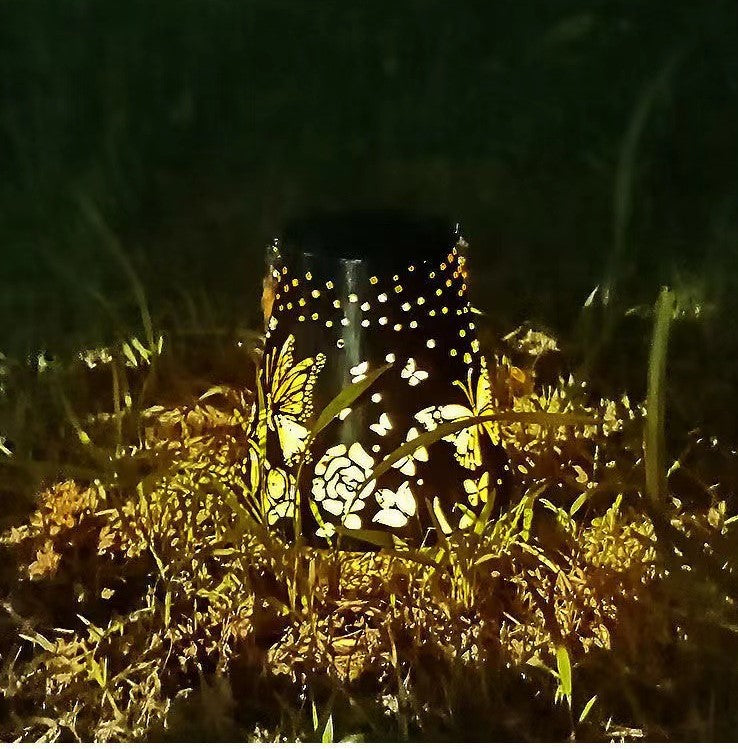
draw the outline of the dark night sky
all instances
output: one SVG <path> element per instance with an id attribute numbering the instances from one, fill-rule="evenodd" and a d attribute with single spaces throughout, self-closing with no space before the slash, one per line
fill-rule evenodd
<path id="1" fill-rule="evenodd" d="M 472 245 L 478 291 L 484 305 L 507 323 L 534 317 L 566 331 L 589 291 L 602 280 L 613 248 L 613 190 L 627 128 L 645 107 L 626 184 L 632 211 L 618 268 L 624 293 L 651 300 L 659 283 L 710 268 L 709 278 L 730 275 L 738 230 L 738 177 L 735 142 L 738 119 L 738 59 L 735 3 L 613 0 L 363 3 L 308 3 L 292 0 L 119 2 L 4 0 L 0 4 L 0 234 L 3 335 L 9 347 L 107 334 L 88 292 L 101 293 L 125 313 L 128 291 L 98 229 L 81 206 L 91 206 L 138 271 L 156 309 L 176 306 L 184 294 L 199 296 L 245 321 L 254 320 L 263 247 L 289 216 L 317 207 L 396 206 L 451 215 L 461 221 Z M 665 67 L 675 54 L 679 57 L 670 74 Z M 643 94 L 660 75 L 663 85 Z"/>

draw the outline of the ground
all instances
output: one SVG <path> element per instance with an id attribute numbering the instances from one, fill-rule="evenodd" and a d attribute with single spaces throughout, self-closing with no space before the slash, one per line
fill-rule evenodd
<path id="1" fill-rule="evenodd" d="M 683 435 L 678 459 L 658 467 L 668 473 L 667 491 L 655 504 L 646 487 L 652 458 L 643 452 L 647 409 L 624 394 L 615 400 L 597 396 L 565 372 L 552 338 L 522 327 L 489 351 L 496 401 L 535 420 L 500 425 L 500 440 L 509 454 L 517 481 L 508 505 L 488 501 L 478 523 L 462 532 L 438 532 L 435 544 L 421 549 L 356 547 L 349 538 L 323 549 L 281 536 L 268 526 L 245 492 L 246 433 L 259 336 L 210 347 L 210 373 L 241 372 L 241 385 L 202 379 L 200 353 L 156 335 L 38 367 L 6 361 L 6 389 L 26 408 L 29 430 L 2 461 L 7 512 L 3 537 L 3 738 L 137 740 L 157 738 L 303 739 L 525 739 L 608 738 L 727 739 L 737 735 L 730 688 L 737 670 L 723 655 L 733 647 L 736 629 L 731 450 L 694 432 Z M 563 427 L 556 419 L 563 414 L 576 419 Z"/>

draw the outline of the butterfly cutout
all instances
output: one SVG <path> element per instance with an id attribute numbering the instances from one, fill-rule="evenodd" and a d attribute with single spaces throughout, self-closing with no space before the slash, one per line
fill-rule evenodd
<path id="1" fill-rule="evenodd" d="M 473 368 L 469 369 L 466 383 L 457 380 L 453 383 L 461 389 L 470 405 L 452 404 L 441 406 L 431 406 L 417 413 L 415 417 L 428 431 L 432 430 L 444 423 L 493 414 L 496 406 L 491 390 L 490 381 L 485 359 L 482 358 L 479 376 L 475 387 L 473 383 Z M 494 445 L 499 442 L 498 426 L 491 422 L 485 422 L 461 430 L 456 433 L 443 437 L 443 441 L 454 443 L 456 460 L 465 468 L 472 470 L 482 465 L 481 447 L 481 437 L 486 432 Z"/>
<path id="2" fill-rule="evenodd" d="M 268 502 L 267 521 L 270 526 L 276 524 L 280 519 L 294 517 L 296 502 L 296 488 L 294 484 L 294 479 L 281 468 L 270 468 L 265 481 L 266 496 Z"/>
<path id="3" fill-rule="evenodd" d="M 417 364 L 414 358 L 410 357 L 407 362 L 407 363 L 401 372 L 401 377 L 408 380 L 408 384 L 414 387 L 421 383 L 428 378 L 428 372 L 417 368 Z"/>
<path id="4" fill-rule="evenodd" d="M 268 428 L 277 433 L 285 461 L 289 465 L 304 451 L 309 432 L 304 423 L 312 413 L 312 392 L 317 375 L 325 363 L 325 356 L 319 353 L 315 358 L 309 357 L 294 365 L 294 337 L 291 333 L 285 341 L 278 355 L 272 354 L 267 356 L 265 372 L 266 394 L 266 421 Z"/>
<path id="5" fill-rule="evenodd" d="M 381 509 L 373 516 L 373 521 L 390 527 L 397 528 L 403 527 L 416 512 L 417 504 L 408 482 L 404 481 L 396 492 L 389 489 L 381 489 L 376 492 L 376 497 Z"/>
<path id="6" fill-rule="evenodd" d="M 380 436 L 385 436 L 392 428 L 392 424 L 387 414 L 388 413 L 383 412 L 379 418 L 378 423 L 372 424 L 368 427 L 373 431 Z"/>
<path id="7" fill-rule="evenodd" d="M 477 481 L 470 478 L 465 479 L 463 483 L 464 489 L 467 495 L 468 506 L 461 503 L 457 504 L 457 507 L 462 513 L 459 523 L 459 529 L 464 530 L 470 527 L 477 521 L 478 513 L 489 502 L 489 496 L 490 474 L 486 470 Z"/>
<path id="8" fill-rule="evenodd" d="M 411 455 L 407 455 L 391 465 L 402 473 L 407 476 L 415 476 L 416 472 L 416 468 L 415 461 L 423 462 L 427 462 L 429 457 L 428 452 L 426 447 L 420 445 Z M 418 437 L 419 433 L 416 427 L 411 427 L 406 436 L 406 442 L 409 442 Z"/>

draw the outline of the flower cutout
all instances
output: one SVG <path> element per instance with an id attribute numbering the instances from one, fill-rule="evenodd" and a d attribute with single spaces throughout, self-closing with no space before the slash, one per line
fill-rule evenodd
<path id="1" fill-rule="evenodd" d="M 348 450 L 344 444 L 336 445 L 328 449 L 316 465 L 312 488 L 313 496 L 316 501 L 321 503 L 326 512 L 341 519 L 342 524 L 348 529 L 357 529 L 361 527 L 361 519 L 356 513 L 365 507 L 364 500 L 373 492 L 376 482 L 371 477 L 374 460 L 359 443 L 354 443 Z"/>
<path id="2" fill-rule="evenodd" d="M 381 509 L 373 516 L 373 521 L 394 528 L 399 528 L 406 525 L 410 517 L 415 516 L 417 504 L 408 482 L 404 481 L 396 492 L 389 489 L 382 489 L 377 492 L 376 497 Z"/>
<path id="3" fill-rule="evenodd" d="M 424 446 L 420 446 L 410 455 L 405 456 L 393 464 L 393 467 L 398 469 L 402 473 L 407 476 L 415 476 L 416 472 L 416 468 L 415 461 L 424 462 L 428 462 L 428 451 Z M 406 438 L 406 442 L 410 442 L 419 436 L 419 431 L 413 426 L 408 432 Z"/>

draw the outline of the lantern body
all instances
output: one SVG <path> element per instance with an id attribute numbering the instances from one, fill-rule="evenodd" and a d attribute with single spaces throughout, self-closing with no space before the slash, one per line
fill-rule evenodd
<path id="1" fill-rule="evenodd" d="M 421 543 L 439 523 L 446 529 L 471 526 L 501 479 L 504 457 L 496 446 L 494 422 L 467 427 L 432 444 L 422 445 L 388 464 L 386 460 L 395 451 L 441 425 L 461 419 L 494 413 L 489 378 L 476 334 L 475 323 L 467 296 L 465 244 L 458 233 L 442 222 L 390 213 L 365 212 L 346 215 L 324 215 L 294 225 L 271 250 L 272 309 L 268 319 L 260 379 L 261 401 L 255 421 L 263 457 L 259 479 L 264 514 L 270 524 L 291 528 L 299 512 L 301 533 L 331 537 L 337 529 L 389 531 L 413 544 Z M 363 388 L 318 434 L 313 434 L 320 413 L 341 393 L 354 396 Z M 386 369 L 373 380 L 378 368 Z"/>

